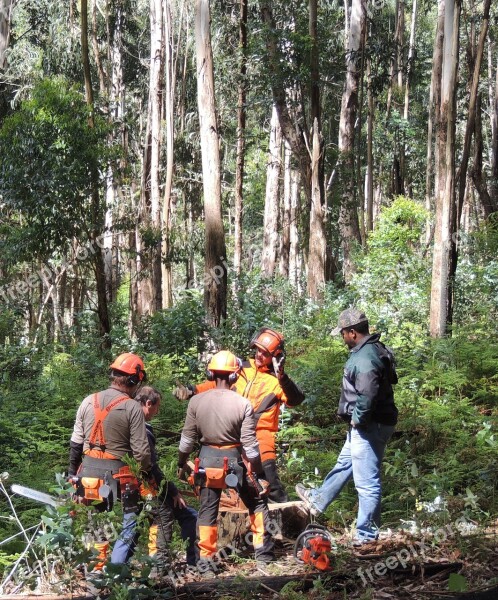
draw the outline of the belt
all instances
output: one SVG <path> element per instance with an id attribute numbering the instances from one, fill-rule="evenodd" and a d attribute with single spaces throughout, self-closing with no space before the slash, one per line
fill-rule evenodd
<path id="1" fill-rule="evenodd" d="M 218 449 L 240 448 L 242 445 L 241 443 L 231 444 L 226 443 L 228 444 L 215 445 L 217 444 L 203 444 L 201 445 L 205 446 Z"/>

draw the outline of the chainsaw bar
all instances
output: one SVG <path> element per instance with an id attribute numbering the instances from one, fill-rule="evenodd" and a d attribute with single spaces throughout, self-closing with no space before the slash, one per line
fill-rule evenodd
<path id="1" fill-rule="evenodd" d="M 12 492 L 19 495 L 49 506 L 56 507 L 60 504 L 56 497 L 50 495 L 40 491 L 30 488 L 16 484 L 13 484 L 11 487 Z"/>

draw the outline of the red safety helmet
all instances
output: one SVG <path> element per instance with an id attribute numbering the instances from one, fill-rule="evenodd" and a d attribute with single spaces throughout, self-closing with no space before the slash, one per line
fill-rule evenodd
<path id="1" fill-rule="evenodd" d="M 268 352 L 273 356 L 279 356 L 284 350 L 284 338 L 280 333 L 270 328 L 264 327 L 257 331 L 253 336 L 250 343 L 250 348 L 256 347 Z"/>
<path id="2" fill-rule="evenodd" d="M 119 355 L 110 366 L 110 369 L 129 376 L 129 385 L 136 385 L 146 380 L 146 374 L 143 361 L 138 355 L 131 353 L 124 353 Z"/>

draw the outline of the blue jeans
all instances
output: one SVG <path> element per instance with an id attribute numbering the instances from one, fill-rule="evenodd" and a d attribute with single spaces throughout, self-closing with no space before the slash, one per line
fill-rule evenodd
<path id="1" fill-rule="evenodd" d="M 137 514 L 133 512 L 123 515 L 123 526 L 120 534 L 113 547 L 110 563 L 126 563 L 130 559 L 134 552 L 138 536 L 136 529 L 137 521 Z"/>
<path id="2" fill-rule="evenodd" d="M 380 525 L 381 501 L 381 483 L 380 476 L 382 460 L 386 446 L 394 431 L 395 426 L 385 425 L 375 422 L 370 423 L 359 428 L 349 428 L 345 442 L 334 467 L 327 475 L 319 488 L 310 491 L 309 498 L 311 502 L 319 511 L 323 512 L 339 494 L 348 481 L 353 478 L 359 501 L 359 505 L 356 526 L 356 538 L 360 541 L 365 541 L 377 539 Z"/>

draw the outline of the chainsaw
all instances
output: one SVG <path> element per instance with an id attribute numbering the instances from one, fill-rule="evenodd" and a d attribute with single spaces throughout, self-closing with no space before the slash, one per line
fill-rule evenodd
<path id="1" fill-rule="evenodd" d="M 301 564 L 309 564 L 319 570 L 324 571 L 331 569 L 330 564 L 330 557 L 332 550 L 332 545 L 333 539 L 331 533 L 323 526 L 316 523 L 312 523 L 300 534 L 296 540 L 294 548 L 294 559 Z"/>

